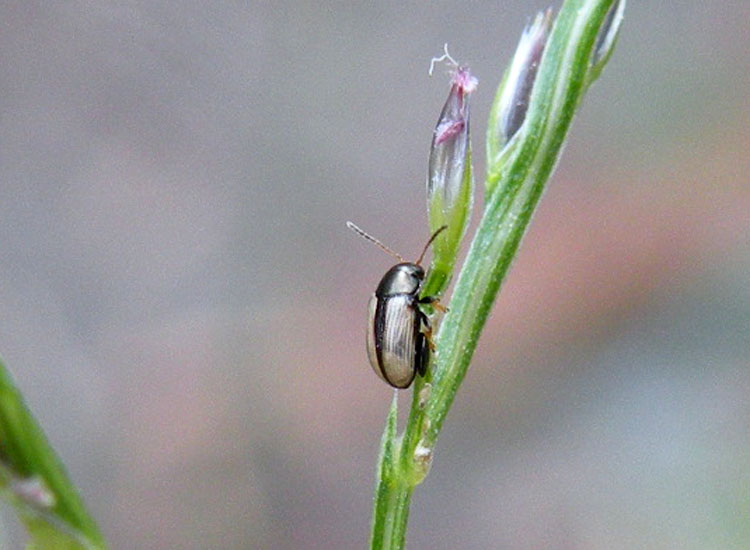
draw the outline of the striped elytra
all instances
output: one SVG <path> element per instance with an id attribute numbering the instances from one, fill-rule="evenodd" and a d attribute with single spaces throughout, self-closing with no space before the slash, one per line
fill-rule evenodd
<path id="1" fill-rule="evenodd" d="M 425 275 L 421 267 L 410 263 L 403 263 L 390 268 L 369 301 L 368 312 L 367 351 L 370 364 L 377 375 L 391 386 L 402 389 L 410 386 L 417 372 L 424 374 L 429 358 L 429 348 L 423 330 L 429 328 L 429 322 L 426 316 L 419 308 L 418 292 Z"/>
<path id="2" fill-rule="evenodd" d="M 435 297 L 418 298 L 426 274 L 420 264 L 428 247 L 445 226 L 437 230 L 428 241 L 418 260 L 414 263 L 404 261 L 402 257 L 359 228 L 351 222 L 347 222 L 348 227 L 401 261 L 389 269 L 383 277 L 371 298 L 368 305 L 367 348 L 368 359 L 375 373 L 388 384 L 399 389 L 409 388 L 417 373 L 424 376 L 429 362 L 430 347 L 429 336 L 431 329 L 428 317 L 420 308 L 418 304 L 432 304 L 438 307 L 439 303 Z"/>

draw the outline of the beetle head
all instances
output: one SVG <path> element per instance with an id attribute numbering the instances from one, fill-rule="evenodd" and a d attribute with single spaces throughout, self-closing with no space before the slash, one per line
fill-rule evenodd
<path id="1" fill-rule="evenodd" d="M 394 265 L 383 277 L 375 293 L 380 297 L 382 297 L 399 294 L 416 294 L 425 276 L 424 269 L 415 263 L 405 262 Z"/>

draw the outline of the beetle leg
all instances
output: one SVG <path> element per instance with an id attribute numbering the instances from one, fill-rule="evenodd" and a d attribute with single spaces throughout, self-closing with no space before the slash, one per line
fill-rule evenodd
<path id="1" fill-rule="evenodd" d="M 418 300 L 419 304 L 428 304 L 433 306 L 437 310 L 445 314 L 449 309 L 443 305 L 438 297 L 432 296 L 430 297 L 425 297 Z"/>
<path id="2" fill-rule="evenodd" d="M 418 330 L 419 332 L 417 340 L 418 349 L 416 356 L 415 367 L 420 376 L 425 376 L 430 360 L 431 351 L 434 351 L 435 347 L 432 341 L 432 332 L 429 318 L 418 308 L 416 308 L 419 326 Z"/>
<path id="3" fill-rule="evenodd" d="M 446 313 L 449 309 L 441 303 L 440 302 L 440 301 L 436 299 L 432 304 L 433 307 L 442 313 Z"/>
<path id="4" fill-rule="evenodd" d="M 436 348 L 432 338 L 432 328 L 428 318 L 426 315 L 422 314 L 421 318 L 423 326 L 421 331 L 425 338 L 429 346 L 431 352 L 434 352 Z"/>

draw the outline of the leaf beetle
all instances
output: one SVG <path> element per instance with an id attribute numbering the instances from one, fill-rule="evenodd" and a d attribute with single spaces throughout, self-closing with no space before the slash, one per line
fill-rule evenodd
<path id="1" fill-rule="evenodd" d="M 367 351 L 370 364 L 377 375 L 388 384 L 398 389 L 409 388 L 417 372 L 424 377 L 429 361 L 430 351 L 433 347 L 431 336 L 431 326 L 428 316 L 420 309 L 419 304 L 432 304 L 437 310 L 446 311 L 436 297 L 418 297 L 425 278 L 425 272 L 420 264 L 430 245 L 447 226 L 443 226 L 433 233 L 416 262 L 411 263 L 351 222 L 346 223 L 350 229 L 398 259 L 399 263 L 390 268 L 382 278 L 368 304 Z"/>

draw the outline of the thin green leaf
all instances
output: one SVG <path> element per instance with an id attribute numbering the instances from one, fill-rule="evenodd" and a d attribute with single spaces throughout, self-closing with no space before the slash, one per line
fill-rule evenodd
<path id="1" fill-rule="evenodd" d="M 96 524 L 86 510 L 82 501 L 64 468 L 40 427 L 27 407 L 20 392 L 3 364 L 0 360 L 0 487 L 14 504 L 31 538 L 32 547 L 40 549 L 53 548 L 101 549 L 106 547 L 104 540 Z M 18 488 L 26 481 L 38 480 L 41 497 L 26 494 Z"/>

